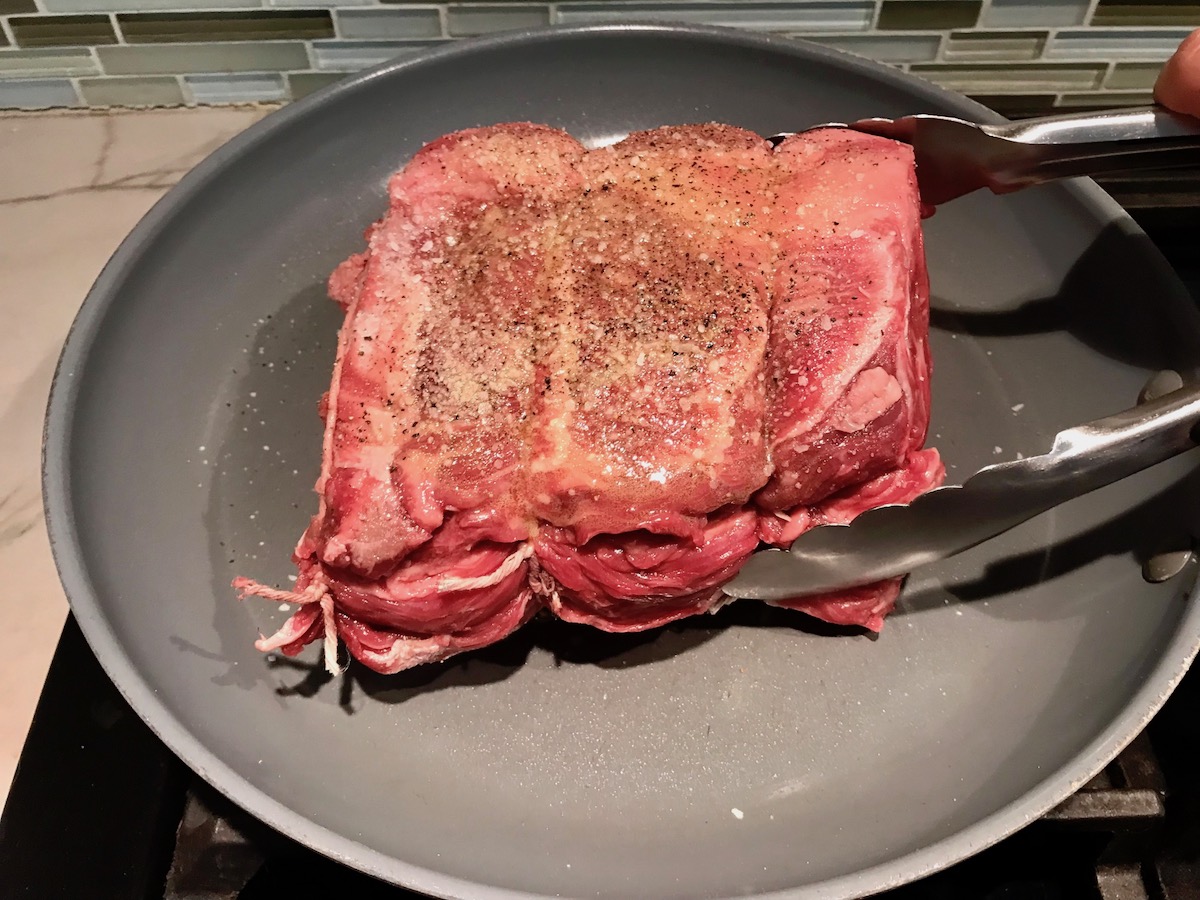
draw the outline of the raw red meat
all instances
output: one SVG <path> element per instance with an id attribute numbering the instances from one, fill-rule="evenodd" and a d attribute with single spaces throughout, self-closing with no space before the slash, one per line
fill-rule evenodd
<path id="1" fill-rule="evenodd" d="M 346 310 L 330 392 L 321 403 L 326 424 L 318 512 L 294 553 L 301 574 L 295 591 L 281 592 L 239 578 L 242 592 L 302 603 L 287 626 L 257 646 L 292 653 L 321 636 L 332 668 L 339 637 L 369 667 L 387 673 L 495 642 L 544 607 L 563 619 L 613 631 L 636 631 L 715 608 L 727 599 L 720 590 L 762 540 L 781 545 L 817 523 L 846 520 L 882 502 L 905 502 L 940 482 L 944 472 L 934 450 L 921 450 L 929 417 L 928 299 L 912 153 L 906 146 L 842 129 L 793 136 L 776 148 L 748 131 L 717 125 L 670 127 L 635 134 L 613 147 L 588 151 L 564 132 L 528 123 L 460 131 L 429 144 L 390 181 L 388 214 L 367 231 L 368 249 L 346 261 L 330 278 L 330 294 Z M 888 584 L 782 603 L 833 622 L 879 628 L 899 589 Z"/>

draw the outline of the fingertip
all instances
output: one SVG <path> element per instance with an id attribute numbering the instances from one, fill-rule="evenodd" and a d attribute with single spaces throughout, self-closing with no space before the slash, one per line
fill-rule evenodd
<path id="1" fill-rule="evenodd" d="M 1200 117 L 1200 28 L 1186 37 L 1161 71 L 1154 87 L 1154 97 L 1155 101 L 1177 112 Z"/>
<path id="2" fill-rule="evenodd" d="M 1197 28 L 1182 41 L 1177 52 L 1200 52 L 1200 28 Z"/>

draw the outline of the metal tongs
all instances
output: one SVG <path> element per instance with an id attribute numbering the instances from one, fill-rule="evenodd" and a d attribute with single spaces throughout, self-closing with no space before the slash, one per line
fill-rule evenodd
<path id="1" fill-rule="evenodd" d="M 899 576 L 982 543 L 1051 508 L 1194 448 L 1200 440 L 1200 386 L 1186 386 L 1176 377 L 1176 390 L 1127 411 L 1058 433 L 1050 453 L 985 467 L 959 486 L 941 487 L 904 506 L 885 506 L 866 512 L 847 525 L 822 525 L 801 535 L 788 551 L 772 549 L 755 554 L 723 591 L 733 597 L 776 600 L 850 587 Z M 1003 125 L 981 125 L 945 116 L 923 115 L 818 126 L 849 128 L 906 142 L 914 147 L 921 198 L 928 204 L 939 205 L 984 187 L 1001 194 L 1054 179 L 1195 162 L 1200 148 L 1200 120 L 1155 106 L 1024 120 Z M 769 139 L 776 144 L 790 135 L 782 134 Z"/>
<path id="2" fill-rule="evenodd" d="M 938 487 L 906 505 L 883 506 L 867 511 L 847 525 L 823 525 L 802 534 L 787 551 L 772 549 L 755 553 L 723 591 L 733 597 L 775 600 L 860 585 L 898 576 L 980 544 L 1049 509 L 1169 459 L 1200 444 L 1200 384 L 1181 387 L 1126 411 L 1060 432 L 1047 454 L 986 466 L 959 486 Z"/>
<path id="3" fill-rule="evenodd" d="M 1020 120 L 1002 125 L 982 125 L 947 116 L 917 115 L 894 119 L 866 119 L 851 124 L 831 123 L 814 128 L 847 128 L 886 137 L 913 145 L 921 197 L 927 204 L 939 205 L 986 186 L 999 194 L 1062 177 L 1100 175 L 1137 168 L 1157 168 L 1195 161 L 1200 145 L 1200 120 L 1157 106 L 1150 106 Z M 768 139 L 777 144 L 791 134 L 785 132 Z"/>

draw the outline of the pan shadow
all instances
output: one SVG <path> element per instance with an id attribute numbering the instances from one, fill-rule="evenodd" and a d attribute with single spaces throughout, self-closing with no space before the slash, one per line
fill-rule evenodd
<path id="1" fill-rule="evenodd" d="M 327 296 L 324 283 L 314 283 L 299 291 L 273 313 L 247 326 L 245 353 L 233 363 L 236 378 L 227 395 L 214 401 L 226 421 L 222 436 L 211 449 L 216 454 L 204 517 L 211 574 L 214 646 L 201 647 L 177 637 L 173 640 L 181 649 L 227 663 L 227 669 L 213 679 L 216 684 L 249 690 L 273 681 L 252 644 L 257 634 L 246 613 L 265 631 L 273 630 L 267 604 L 249 598 L 241 608 L 230 582 L 240 574 L 274 584 L 294 573 L 289 560 L 292 544 L 305 528 L 317 502 L 311 491 L 319 469 L 322 428 L 316 402 L 328 386 L 328 372 L 332 369 L 341 314 Z"/>
<path id="2" fill-rule="evenodd" d="M 1167 368 L 1194 374 L 1200 367 L 1200 318 L 1193 302 L 1181 288 L 1163 295 L 1163 285 L 1176 279 L 1150 239 L 1140 231 L 1132 233 L 1120 222 L 1107 225 L 1071 268 L 1054 296 L 1028 301 L 1012 309 L 980 311 L 951 308 L 953 303 L 934 297 L 931 310 L 931 328 L 976 337 L 1015 337 L 1065 331 L 1107 358 L 1152 371 Z M 1163 270 L 1150 275 L 1149 268 Z"/>
<path id="3" fill-rule="evenodd" d="M 1151 374 L 1162 369 L 1176 369 L 1190 382 L 1200 377 L 1200 312 L 1148 236 L 1126 221 L 1107 224 L 1070 268 L 1054 295 L 1025 302 L 1008 309 L 964 309 L 950 299 L 932 298 L 931 329 L 987 340 L 1066 333 L 1104 357 Z M 1034 550 L 997 559 L 977 578 L 943 584 L 918 593 L 908 592 L 896 616 L 945 606 L 947 600 L 963 602 L 991 599 L 1066 575 L 1104 557 L 1130 554 L 1138 567 L 1160 552 L 1189 548 L 1200 531 L 1200 473 L 1194 471 L 1116 515 L 1076 535 Z M 1087 599 L 1079 596 L 1065 596 L 1046 616 L 1060 616 Z M 1063 421 L 1048 423 L 1050 434 L 1076 423 Z M 988 608 L 989 615 L 1005 616 L 1003 605 Z M 1112 410 L 1134 398 L 1112 399 Z M 1046 515 L 1073 515 L 1068 509 Z"/>
<path id="4" fill-rule="evenodd" d="M 1067 575 L 1104 557 L 1130 555 L 1139 568 L 1155 555 L 1169 551 L 1191 549 L 1200 533 L 1200 471 L 1199 467 L 1138 504 L 1092 528 L 1042 548 L 1002 558 L 990 563 L 981 576 L 968 580 L 947 583 L 939 587 L 906 596 L 894 615 L 904 615 L 944 607 L 947 592 L 957 601 L 966 603 L 992 599 Z M 1054 618 L 1070 614 L 1075 606 L 1086 601 L 1086 597 L 1065 596 L 1052 612 Z M 989 608 L 989 615 L 1004 617 L 1003 606 Z"/>
<path id="5" fill-rule="evenodd" d="M 339 707 L 349 715 L 356 711 L 355 699 L 361 695 L 385 704 L 403 703 L 422 693 L 502 682 L 526 665 L 535 648 L 552 657 L 553 665 L 590 665 L 608 669 L 624 669 L 656 663 L 699 647 L 731 627 L 778 628 L 830 638 L 876 637 L 865 629 L 831 625 L 798 612 L 755 602 L 735 602 L 710 615 L 697 616 L 644 632 L 616 634 L 558 620 L 544 612 L 515 633 L 492 646 L 464 653 L 444 662 L 421 666 L 391 675 L 381 675 L 352 660 L 341 676 L 333 676 L 319 663 L 272 655 L 266 663 L 269 669 L 301 676 L 275 689 L 280 697 L 311 697 L 328 690 L 336 679 Z"/>

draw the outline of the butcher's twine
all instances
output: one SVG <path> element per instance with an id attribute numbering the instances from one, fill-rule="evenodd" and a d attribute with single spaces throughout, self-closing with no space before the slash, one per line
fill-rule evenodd
<path id="1" fill-rule="evenodd" d="M 323 646 L 324 666 L 329 673 L 336 676 L 344 673 L 344 667 L 340 666 L 338 660 L 338 638 L 334 613 L 334 602 L 333 597 L 326 583 L 319 578 L 311 583 L 302 591 L 289 591 L 272 588 L 249 579 L 239 578 L 233 584 L 241 592 L 241 596 L 255 596 L 272 601 L 290 603 L 301 605 L 319 603 L 322 611 L 324 637 Z"/>
<path id="2" fill-rule="evenodd" d="M 533 549 L 529 543 L 524 543 L 519 546 L 517 550 L 510 554 L 494 572 L 488 575 L 465 578 L 453 576 L 443 576 L 438 583 L 438 590 L 444 592 L 472 590 L 489 587 L 499 583 L 518 569 L 524 561 L 532 555 Z"/>
<path id="3" fill-rule="evenodd" d="M 319 576 L 302 591 L 290 591 L 273 588 L 248 579 L 240 578 L 234 581 L 242 596 L 257 596 L 268 600 L 303 605 L 319 602 L 321 608 L 324 634 L 323 645 L 324 666 L 331 675 L 341 675 L 345 670 L 338 660 L 338 637 L 335 615 L 334 598 L 327 584 Z M 534 553 L 530 543 L 523 543 L 490 574 L 466 578 L 446 575 L 438 580 L 437 591 L 452 592 L 483 589 L 498 584 L 514 573 Z M 550 589 L 542 583 L 549 580 L 533 561 L 530 576 L 531 588 L 536 592 L 540 587 L 544 591 Z M 406 639 L 398 637 L 398 642 Z"/>
<path id="4" fill-rule="evenodd" d="M 326 589 L 320 601 L 323 616 L 324 630 L 324 661 L 326 670 L 332 675 L 336 676 L 344 673 L 344 667 L 340 666 L 338 660 L 338 637 L 334 615 L 334 603 L 332 594 Z"/>
<path id="5" fill-rule="evenodd" d="M 235 579 L 234 585 L 240 592 L 242 597 L 249 596 L 256 596 L 265 599 L 278 602 L 293 603 L 301 605 L 320 601 L 321 597 L 327 593 L 327 588 L 323 582 L 315 581 L 299 592 L 276 589 L 245 578 Z"/>
<path id="6" fill-rule="evenodd" d="M 537 557 L 533 556 L 530 560 L 530 568 L 528 582 L 533 593 L 541 598 L 553 609 L 558 609 L 561 605 L 557 581 L 547 572 L 542 568 Z"/>

